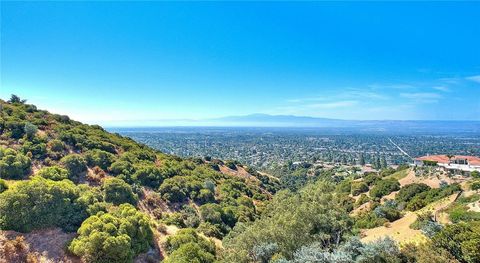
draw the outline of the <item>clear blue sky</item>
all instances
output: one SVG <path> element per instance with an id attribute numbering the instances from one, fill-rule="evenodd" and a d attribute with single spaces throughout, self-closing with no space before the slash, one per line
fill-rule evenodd
<path id="1" fill-rule="evenodd" d="M 228 3 L 96 2 L 9 2 L 1 1 L 1 80 L 0 97 L 6 99 L 12 92 L 45 109 L 70 116 L 85 122 L 105 124 L 135 120 L 139 123 L 154 119 L 205 118 L 256 113 L 301 115 L 349 119 L 480 119 L 480 3 L 413 3 L 325 3 L 321 2 L 285 3 Z"/>

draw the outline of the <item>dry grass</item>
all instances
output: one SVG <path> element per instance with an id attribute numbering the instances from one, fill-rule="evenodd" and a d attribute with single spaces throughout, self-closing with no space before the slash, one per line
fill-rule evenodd
<path id="1" fill-rule="evenodd" d="M 371 202 L 367 202 L 363 204 L 353 210 L 350 214 L 353 216 L 355 216 L 361 213 L 361 212 L 368 211 L 370 210 L 371 206 Z"/>
<path id="2" fill-rule="evenodd" d="M 6 250 L 12 251 L 12 244 L 15 248 L 16 258 L 10 259 L 0 258 L 0 263 L 13 262 L 67 262 L 72 263 L 81 262 L 79 258 L 66 253 L 65 248 L 67 243 L 74 238 L 75 234 L 73 233 L 66 233 L 57 227 L 52 229 L 40 230 L 24 234 L 13 231 L 0 231 L 0 253 L 4 255 Z"/>
<path id="3" fill-rule="evenodd" d="M 416 221 L 418 213 L 425 213 L 426 211 L 430 211 L 435 214 L 442 210 L 452 203 L 456 199 L 457 194 L 452 194 L 452 195 L 432 203 L 425 207 L 415 212 L 408 212 L 400 219 L 390 223 L 388 226 L 382 226 L 362 231 L 362 242 L 370 242 L 388 236 L 400 244 L 411 243 L 420 243 L 425 241 L 426 237 L 422 234 L 420 230 L 415 230 L 410 228 L 410 225 Z"/>
<path id="4" fill-rule="evenodd" d="M 408 175 L 412 170 L 413 169 L 405 169 L 396 172 L 386 177 L 385 178 L 385 179 L 389 179 L 400 180 Z"/>

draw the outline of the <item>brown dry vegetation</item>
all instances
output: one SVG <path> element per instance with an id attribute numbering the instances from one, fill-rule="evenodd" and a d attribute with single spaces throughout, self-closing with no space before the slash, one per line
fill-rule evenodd
<path id="1" fill-rule="evenodd" d="M 59 262 L 72 263 L 81 262 L 80 259 L 65 252 L 65 245 L 75 237 L 75 233 L 66 233 L 57 228 L 43 230 L 33 231 L 29 233 L 25 234 L 13 231 L 0 231 L 0 256 L 0 263 L 13 262 Z"/>

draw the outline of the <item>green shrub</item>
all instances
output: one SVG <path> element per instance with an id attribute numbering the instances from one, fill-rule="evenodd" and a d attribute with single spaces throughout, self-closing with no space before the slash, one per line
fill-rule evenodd
<path id="1" fill-rule="evenodd" d="M 119 205 L 125 203 L 136 204 L 138 200 L 137 195 L 133 193 L 132 188 L 129 184 L 125 183 L 122 179 L 114 178 L 110 178 L 105 180 L 103 184 L 103 188 L 105 196 L 105 201 L 110 202 L 116 205 Z"/>
<path id="2" fill-rule="evenodd" d="M 29 122 L 27 122 L 24 127 L 25 135 L 26 135 L 28 139 L 32 139 L 34 137 L 38 130 L 38 127 L 33 124 Z"/>
<path id="3" fill-rule="evenodd" d="M 52 180 L 56 181 L 60 181 L 68 178 L 69 173 L 68 172 L 66 169 L 56 166 L 51 166 L 53 167 L 46 167 L 42 168 L 38 171 L 36 175 L 43 177 L 43 178 Z"/>
<path id="4" fill-rule="evenodd" d="M 9 179 L 22 179 L 30 173 L 31 161 L 28 157 L 20 153 L 18 153 L 12 149 L 8 149 L 0 148 L 0 178 Z"/>
<path id="5" fill-rule="evenodd" d="M 342 180 L 336 187 L 336 191 L 342 193 L 350 193 L 352 189 L 352 181 L 350 180 Z"/>
<path id="6" fill-rule="evenodd" d="M 476 190 L 480 189 L 480 181 L 476 181 L 478 182 L 474 182 L 471 184 L 471 188 L 472 190 Z"/>
<path id="7" fill-rule="evenodd" d="M 133 174 L 132 179 L 142 185 L 157 189 L 163 181 L 162 171 L 160 169 L 153 165 L 149 165 L 145 166 L 142 166 L 136 169 L 136 172 Z"/>
<path id="8" fill-rule="evenodd" d="M 47 153 L 46 144 L 42 142 L 38 141 L 34 139 L 35 140 L 25 142 L 22 147 L 21 151 L 25 154 L 31 154 L 31 156 L 35 159 L 41 159 L 45 158 Z"/>
<path id="9" fill-rule="evenodd" d="M 0 193 L 1 193 L 7 190 L 8 188 L 8 186 L 5 180 L 1 179 L 0 180 Z"/>
<path id="10" fill-rule="evenodd" d="M 123 204 L 107 213 L 99 213 L 86 219 L 78 230 L 78 236 L 71 243 L 68 248 L 72 253 L 80 257 L 87 262 L 132 262 L 134 257 L 140 253 L 147 251 L 152 244 L 153 236 L 148 217 L 135 209 L 131 204 Z"/>
<path id="11" fill-rule="evenodd" d="M 236 162 L 231 160 L 227 160 L 225 163 L 225 167 L 226 166 L 231 169 L 233 170 L 237 170 L 236 164 L 237 164 Z"/>
<path id="12" fill-rule="evenodd" d="M 476 171 L 472 171 L 471 174 L 472 177 L 478 179 L 480 179 L 480 172 Z"/>
<path id="13" fill-rule="evenodd" d="M 25 122 L 13 120 L 11 121 L 7 121 L 5 124 L 6 130 L 9 131 L 10 137 L 14 139 L 18 139 L 23 137 L 25 133 L 24 126 L 25 128 Z"/>
<path id="14" fill-rule="evenodd" d="M 55 139 L 48 142 L 48 147 L 52 150 L 50 151 L 57 152 L 61 152 L 65 150 L 65 145 L 61 140 Z"/>
<path id="15" fill-rule="evenodd" d="M 128 161 L 120 160 L 116 160 L 118 161 L 113 162 L 109 168 L 108 169 L 113 175 L 126 174 L 132 174 L 134 170 L 132 163 Z"/>
<path id="16" fill-rule="evenodd" d="M 449 215 L 450 220 L 455 223 L 457 223 L 461 221 L 480 221 L 480 213 L 474 211 L 470 211 L 470 207 L 466 204 L 477 202 L 480 198 L 480 195 L 475 194 L 467 197 L 461 197 L 454 203 L 453 203 L 448 207 L 447 212 Z"/>
<path id="17" fill-rule="evenodd" d="M 406 209 L 411 211 L 415 211 L 424 207 L 429 204 L 433 202 L 441 199 L 461 190 L 460 185 L 458 184 L 452 184 L 445 187 L 436 189 L 432 189 L 418 193 L 415 195 L 407 202 Z"/>
<path id="18" fill-rule="evenodd" d="M 165 245 L 167 252 L 172 253 L 188 243 L 194 243 L 198 245 L 201 249 L 212 254 L 216 253 L 215 252 L 215 245 L 213 242 L 202 237 L 193 229 L 189 228 L 185 228 L 187 229 L 182 229 L 178 231 L 175 235 L 167 237 Z"/>
<path id="19" fill-rule="evenodd" d="M 387 180 L 382 180 L 378 181 L 370 191 L 370 196 L 373 197 L 379 198 L 386 195 L 390 194 L 392 192 L 400 189 L 400 185 L 398 181 L 389 179 L 385 179 Z"/>
<path id="20" fill-rule="evenodd" d="M 353 196 L 356 196 L 362 193 L 364 193 L 368 191 L 369 189 L 368 185 L 366 183 L 362 182 L 353 182 L 351 186 L 351 192 Z"/>
<path id="21" fill-rule="evenodd" d="M 216 225 L 209 222 L 203 222 L 198 226 L 197 230 L 207 236 L 211 237 L 222 238 L 223 236 L 223 234 L 220 228 Z"/>
<path id="22" fill-rule="evenodd" d="M 366 212 L 359 215 L 357 217 L 355 221 L 355 227 L 359 229 L 368 229 L 377 227 L 381 226 L 389 221 L 385 218 L 376 216 L 371 210 L 370 212 Z"/>
<path id="23" fill-rule="evenodd" d="M 9 189 L 0 194 L 0 229 L 7 230 L 13 230 L 23 232 L 28 232 L 32 230 L 57 226 L 69 231 L 76 229 L 87 216 L 86 209 L 90 203 L 86 202 L 80 198 L 88 193 L 88 191 L 82 190 L 72 183 L 71 181 L 65 180 L 57 182 L 35 176 L 30 180 L 17 183 L 15 187 Z"/>
<path id="24" fill-rule="evenodd" d="M 395 198 L 397 202 L 408 202 L 416 195 L 423 192 L 427 191 L 431 189 L 428 185 L 421 183 L 413 183 L 402 187 L 398 193 Z"/>
<path id="25" fill-rule="evenodd" d="M 360 196 L 355 203 L 355 207 L 358 207 L 370 201 L 370 198 L 365 194 L 361 194 Z"/>
<path id="26" fill-rule="evenodd" d="M 365 176 L 363 181 L 369 185 L 370 186 L 374 184 L 382 178 L 374 173 L 370 173 Z"/>
<path id="27" fill-rule="evenodd" d="M 73 179 L 77 179 L 83 174 L 87 171 L 87 167 L 85 159 L 80 155 L 78 154 L 71 154 L 64 157 L 60 160 L 61 164 L 67 169 L 69 173 L 69 177 Z"/>
<path id="28" fill-rule="evenodd" d="M 102 150 L 96 149 L 92 150 L 90 150 L 86 152 L 86 158 L 85 158 L 88 165 L 88 166 L 93 167 L 97 166 L 105 170 L 111 165 L 115 158 L 115 156 L 111 153 Z"/>
<path id="29" fill-rule="evenodd" d="M 170 256 L 163 262 L 167 263 L 206 263 L 211 263 L 215 262 L 215 256 L 211 253 L 205 250 L 199 245 L 196 243 L 192 242 L 185 244 L 180 247 L 176 250 L 172 252 Z"/>
<path id="30" fill-rule="evenodd" d="M 433 246 L 447 250 L 451 254 L 458 260 L 461 262 L 473 263 L 477 262 L 480 257 L 480 250 L 478 249 L 480 246 L 480 227 L 478 223 L 475 225 L 461 222 L 457 224 L 449 224 L 433 237 L 432 240 Z"/>

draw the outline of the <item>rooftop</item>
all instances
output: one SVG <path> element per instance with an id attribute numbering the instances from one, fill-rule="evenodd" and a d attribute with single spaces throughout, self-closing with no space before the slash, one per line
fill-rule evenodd
<path id="1" fill-rule="evenodd" d="M 415 160 L 428 161 L 434 161 L 440 163 L 448 163 L 452 160 L 459 159 L 466 159 L 470 165 L 480 165 L 480 157 L 473 156 L 459 155 L 454 155 L 454 156 L 450 158 L 446 155 L 430 155 L 428 156 L 424 156 L 416 158 L 415 159 Z"/>

